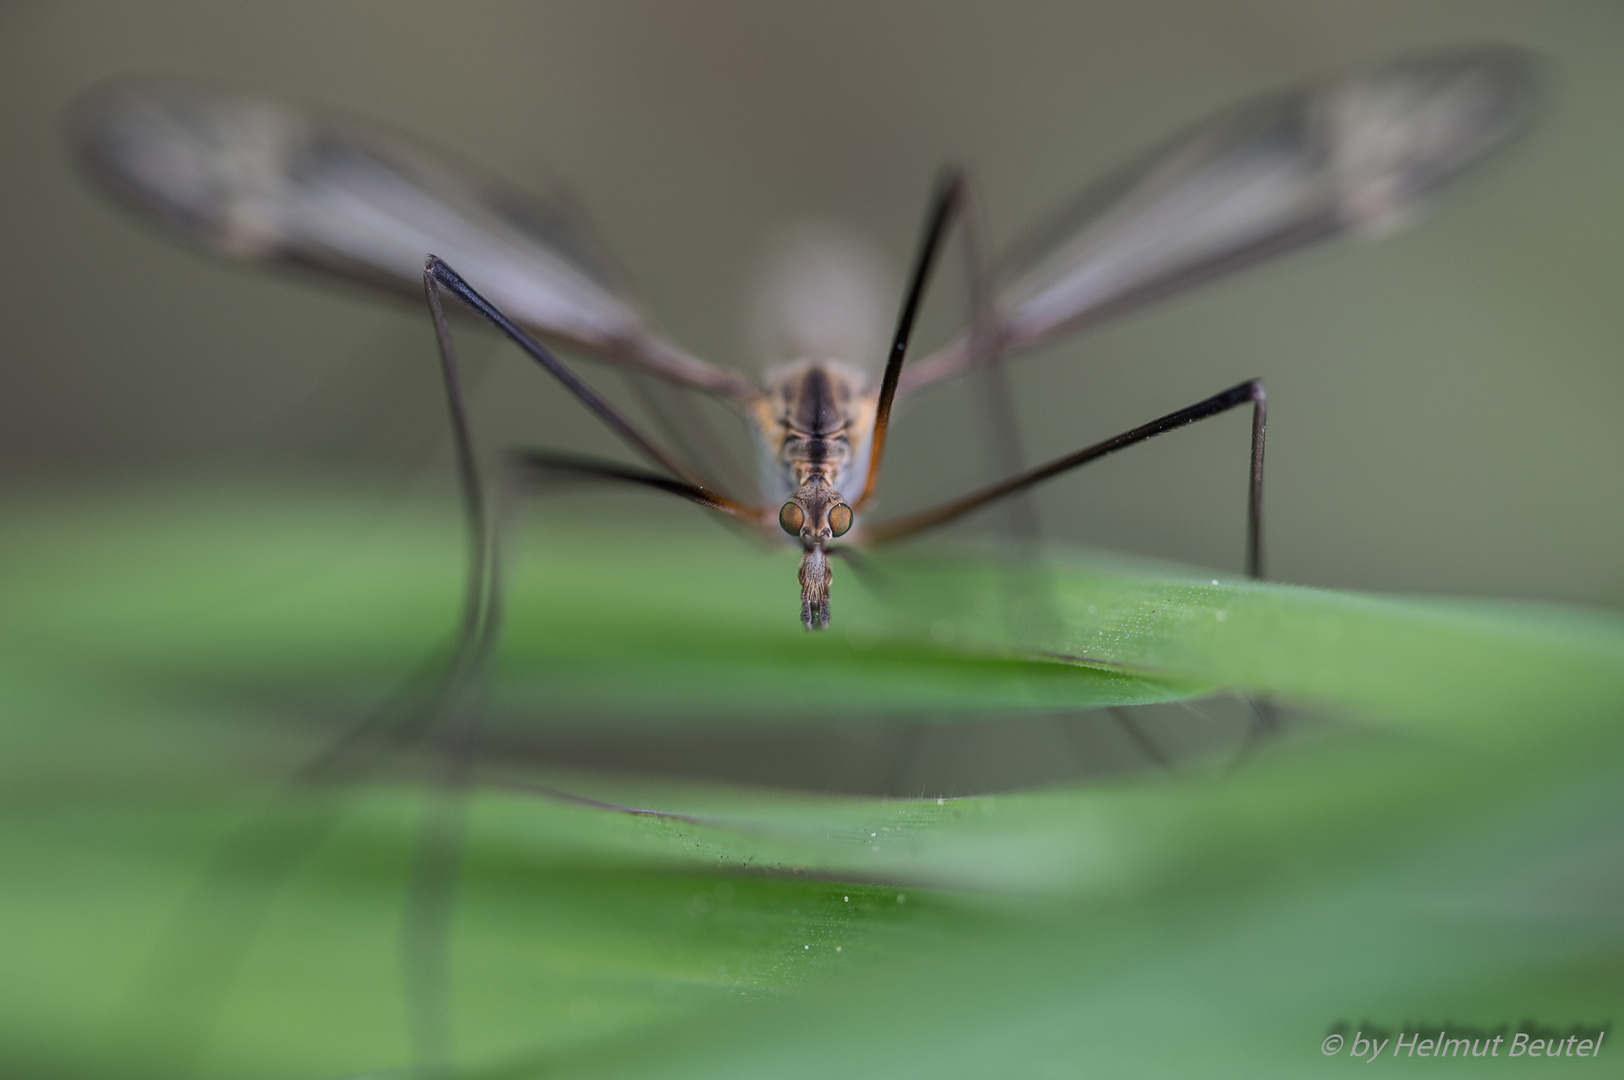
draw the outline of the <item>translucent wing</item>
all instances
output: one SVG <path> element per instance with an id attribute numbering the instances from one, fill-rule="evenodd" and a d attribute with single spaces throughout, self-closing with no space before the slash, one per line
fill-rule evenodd
<path id="1" fill-rule="evenodd" d="M 773 365 L 815 357 L 832 358 L 871 367 L 884 358 L 894 315 L 896 282 L 885 262 L 865 238 L 832 222 L 807 219 L 776 230 L 759 254 L 752 275 L 751 337 L 754 353 Z"/>
<path id="2" fill-rule="evenodd" d="M 371 125 L 261 98 L 182 83 L 143 80 L 106 83 L 79 101 L 73 115 L 80 153 L 95 177 L 122 201 L 217 250 L 244 259 L 298 265 L 420 299 L 424 258 L 432 252 L 454 267 L 513 318 L 539 333 L 687 386 L 737 396 L 751 392 L 745 379 L 691 357 L 653 332 L 564 204 L 544 200 L 507 186 L 448 156 L 424 149 Z"/>
<path id="3" fill-rule="evenodd" d="M 1428 196 L 1522 128 L 1532 111 L 1535 81 L 1533 57 L 1517 49 L 1490 47 L 1430 54 L 1360 70 L 1242 104 L 1200 123 L 1084 195 L 1007 259 L 998 301 L 1001 354 L 1006 355 L 1291 250 L 1342 234 L 1382 232 L 1404 224 Z M 901 374 L 900 390 L 911 390 L 960 372 L 974 364 L 966 340 L 960 338 Z"/>

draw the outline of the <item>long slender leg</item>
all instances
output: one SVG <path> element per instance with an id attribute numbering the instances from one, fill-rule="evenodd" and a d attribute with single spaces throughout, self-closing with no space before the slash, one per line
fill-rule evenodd
<path id="1" fill-rule="evenodd" d="M 1276 702 L 1264 697 L 1256 697 L 1243 692 L 1239 695 L 1249 709 L 1249 720 L 1246 733 L 1225 771 L 1232 773 L 1237 771 L 1250 760 L 1255 751 L 1280 730 L 1282 717 L 1281 708 Z"/>
<path id="2" fill-rule="evenodd" d="M 879 393 L 864 494 L 854 509 L 864 511 L 874 500 L 888 432 L 889 418 L 912 331 L 945 231 L 956 214 L 962 219 L 962 234 L 969 291 L 971 317 L 966 349 L 972 365 L 982 371 L 984 413 L 990 439 L 1003 472 L 1022 468 L 1017 425 L 1007 379 L 997 362 L 1001 354 L 1001 344 L 972 185 L 963 170 L 949 169 L 943 172 L 933 199 L 893 339 Z M 1035 513 L 1030 503 L 1018 504 L 1011 517 L 1018 535 L 1036 536 Z"/>
<path id="3" fill-rule="evenodd" d="M 486 581 L 491 569 L 491 533 L 486 511 L 486 498 L 477 460 L 455 347 L 435 279 L 426 272 L 424 282 L 425 295 L 435 330 L 461 494 L 469 544 L 469 572 L 459 642 L 471 645 L 476 639 L 483 606 L 488 599 Z"/>
<path id="4" fill-rule="evenodd" d="M 402 944 L 410 1032 L 418 1066 L 431 1076 L 448 1070 L 451 1058 L 451 1036 L 446 989 L 446 932 L 450 922 L 465 825 L 466 795 L 471 782 L 481 711 L 478 699 L 486 661 L 497 631 L 498 582 L 496 541 L 473 442 L 455 349 L 435 279 L 426 271 L 424 285 L 438 346 L 469 543 L 468 574 L 460 633 L 435 712 L 431 742 L 437 764 L 436 793 L 426 805 L 414 866 Z"/>
<path id="5" fill-rule="evenodd" d="M 460 371 L 436 286 L 426 280 L 426 296 L 434 319 L 469 544 L 465 599 L 452 656 L 428 660 L 391 698 L 320 751 L 267 800 L 262 820 L 251 821 L 218 849 L 186 897 L 143 971 L 131 1008 L 172 1051 L 179 1075 L 186 1074 L 280 882 L 304 862 L 340 821 L 347 803 L 340 786 L 378 767 L 380 760 L 421 739 L 436 751 L 438 790 L 425 812 L 409 902 L 403 955 L 415 1053 L 424 1069 L 440 1069 L 449 1058 L 444 945 L 462 845 L 462 803 L 471 782 L 479 732 L 481 676 L 500 621 L 496 527 L 477 464 Z M 648 473 L 650 483 L 736 516 L 760 515 L 697 486 Z"/>
<path id="6" fill-rule="evenodd" d="M 446 1070 L 452 1057 L 447 988 L 446 944 L 463 844 L 467 793 L 472 786 L 479 742 L 486 668 L 499 634 L 501 618 L 500 536 L 515 501 L 506 485 L 501 489 L 494 523 L 480 476 L 453 342 L 438 291 L 443 285 L 500 327 L 632 445 L 671 475 L 584 459 L 536 454 L 518 461 L 527 474 L 542 471 L 637 483 L 686 497 L 705 506 L 760 524 L 765 511 L 733 502 L 687 479 L 683 471 L 549 352 L 520 331 L 440 261 L 430 258 L 425 270 L 425 293 L 436 333 L 462 491 L 470 554 L 462 627 L 438 705 L 431 742 L 439 765 L 437 796 L 427 805 L 416 861 L 403 942 L 408 1002 L 416 1060 L 430 1075 Z"/>
<path id="7" fill-rule="evenodd" d="M 499 638 L 503 614 L 503 553 L 513 548 L 522 504 L 536 491 L 536 481 L 565 475 L 597 481 L 626 482 L 676 494 L 724 512 L 704 490 L 658 474 L 533 450 L 509 457 L 491 507 L 481 600 L 477 603 L 478 621 L 446 683 L 439 710 L 440 725 L 432 744 L 438 764 L 436 796 L 426 808 L 417 852 L 403 944 L 409 1017 L 417 1067 L 426 1079 L 450 1074 L 452 1057 L 447 947 L 466 829 L 467 798 L 475 785 L 488 665 Z"/>
<path id="8" fill-rule="evenodd" d="M 683 456 L 684 462 L 701 483 L 746 492 L 754 490 L 755 481 L 745 473 L 704 413 L 685 391 L 656 384 L 653 376 L 623 369 L 620 377 L 636 401 L 671 446 Z"/>
<path id="9" fill-rule="evenodd" d="M 477 670 L 471 669 L 461 675 L 442 707 L 442 727 L 435 740 L 437 787 L 425 806 L 414 860 L 401 946 L 410 1034 L 415 1062 L 427 1077 L 448 1073 L 452 1059 L 452 1035 L 448 994 L 448 938 L 466 832 L 467 797 L 472 785 L 481 716 Z"/>
<path id="10" fill-rule="evenodd" d="M 550 351 L 514 323 L 475 290 L 453 269 L 437 257 L 430 255 L 425 262 L 425 282 L 434 306 L 438 307 L 437 288 L 444 287 L 497 328 L 557 379 L 633 449 L 646 459 L 673 475 L 699 487 L 698 481 L 673 458 L 655 444 L 636 425 L 596 392 Z M 443 317 L 437 315 L 437 332 L 441 335 L 442 345 L 449 341 L 449 330 L 442 330 Z"/>
<path id="11" fill-rule="evenodd" d="M 980 392 L 976 396 L 984 431 L 997 474 L 1013 475 L 1026 469 L 1007 366 L 1001 364 L 1002 346 L 990 271 L 986 257 L 979 200 L 970 174 L 962 174 L 960 205 L 960 232 L 969 293 L 970 324 L 968 331 L 968 348 Z M 1039 526 L 1035 504 L 1026 492 L 1010 497 L 1005 525 L 1009 535 L 1029 548 L 1038 538 Z"/>
<path id="12" fill-rule="evenodd" d="M 457 652 L 457 661 L 447 678 L 438 711 L 439 726 L 432 743 L 438 765 L 436 794 L 426 807 L 418 845 L 403 940 L 408 1011 L 416 1063 L 423 1077 L 449 1075 L 452 1059 L 447 947 L 466 829 L 467 798 L 476 781 L 488 665 L 499 638 L 503 611 L 502 553 L 512 546 L 517 512 L 529 488 L 523 484 L 527 462 L 519 458 L 519 469 L 505 469 L 486 526 L 485 573 L 478 579 L 483 596 L 470 606 L 479 612 L 477 621 Z M 651 473 L 648 477 L 674 486 L 682 483 Z M 620 478 L 594 472 L 593 478 Z"/>
<path id="13" fill-rule="evenodd" d="M 964 177 L 957 170 L 947 170 L 938 183 L 896 328 L 881 384 L 870 447 L 870 459 L 862 496 L 853 509 L 862 512 L 874 499 L 888 431 L 889 416 L 912 331 L 929 277 L 935 265 L 942 237 L 953 215 L 960 208 Z"/>
<path id="14" fill-rule="evenodd" d="M 982 434 L 994 466 L 992 475 L 1017 475 L 1026 469 L 1009 368 L 1003 361 L 1004 332 L 998 316 L 991 272 L 986 258 L 979 201 L 973 181 L 967 173 L 962 181 L 960 234 L 968 283 L 970 322 L 964 338 L 972 362 L 971 379 L 976 385 L 973 396 L 980 414 Z M 1004 619 L 1010 627 L 1044 636 L 1061 622 L 1052 587 L 1032 573 L 1041 530 L 1037 504 L 1031 489 L 1012 494 L 1004 504 L 997 527 L 1008 557 L 1003 566 Z"/>
<path id="15" fill-rule="evenodd" d="M 425 292 L 436 332 L 469 538 L 469 568 L 461 632 L 440 696 L 431 742 L 438 768 L 436 795 L 425 808 L 404 931 L 403 951 L 414 1054 L 421 1069 L 432 1076 L 448 1070 L 451 1056 L 446 947 L 465 832 L 466 800 L 473 783 L 480 734 L 485 670 L 498 638 L 501 619 L 500 550 L 516 499 L 509 483 L 500 488 L 494 522 L 480 475 L 454 345 L 438 291 L 445 281 L 432 260 L 425 274 Z M 728 514 L 758 520 L 762 512 L 727 500 L 685 480 L 619 465 L 538 454 L 532 462 L 520 458 L 520 466 L 637 483 L 678 494 Z M 618 430 L 632 432 L 634 446 L 641 437 L 605 403 L 542 350 L 537 357 Z M 678 471 L 655 450 L 656 463 Z M 470 289 L 464 300 L 483 303 Z M 454 284 L 462 281 L 439 263 Z M 501 316 L 487 305 L 480 311 Z"/>
<path id="16" fill-rule="evenodd" d="M 913 535 L 957 518 L 1001 498 L 1026 489 L 1045 480 L 1132 445 L 1245 404 L 1254 405 L 1249 470 L 1248 528 L 1246 570 L 1249 576 L 1261 578 L 1263 570 L 1262 527 L 1262 498 L 1264 447 L 1266 424 L 1266 398 L 1261 380 L 1252 379 L 1205 400 L 1067 456 L 1052 461 L 948 503 L 869 528 L 866 539 L 871 543 L 885 543 Z"/>
<path id="17" fill-rule="evenodd" d="M 650 389 L 649 380 L 657 377 L 644 372 L 623 368 L 625 382 L 649 417 L 691 465 L 719 474 L 703 477 L 739 491 L 751 491 L 755 481 L 744 473 L 735 457 L 728 449 L 708 417 L 682 392 L 663 397 Z M 566 233 L 587 251 L 591 263 L 608 276 L 615 292 L 624 297 L 636 293 L 631 274 L 601 234 L 578 193 L 567 185 L 556 183 L 552 187 L 552 200 L 564 222 Z"/>
<path id="18" fill-rule="evenodd" d="M 1145 733 L 1129 710 L 1123 707 L 1113 706 L 1105 710 L 1134 745 L 1141 755 L 1162 771 L 1169 772 L 1173 771 L 1171 762 L 1158 745 Z"/>
<path id="19" fill-rule="evenodd" d="M 590 479 L 624 482 L 654 489 L 678 496 L 753 524 L 764 524 L 767 508 L 746 505 L 721 497 L 703 487 L 647 470 L 608 461 L 570 454 L 541 450 L 518 451 L 513 460 L 514 466 L 536 478 L 547 476 L 573 476 Z"/>
<path id="20" fill-rule="evenodd" d="M 148 996 L 193 1019 L 196 1031 L 159 1032 L 174 1044 L 183 1073 L 277 887 L 329 834 L 343 810 L 343 800 L 334 796 L 334 782 L 352 779 L 389 746 L 426 725 L 432 725 L 443 709 L 446 687 L 460 685 L 468 645 L 475 640 L 490 562 L 483 493 L 474 457 L 460 379 L 436 291 L 430 288 L 428 299 L 441 340 L 442 367 L 470 542 L 469 575 L 457 649 L 447 678 L 438 660 L 412 676 L 392 699 L 343 733 L 295 773 L 285 789 L 273 795 L 265 809 L 267 821 L 255 821 L 224 845 L 210 860 L 195 890 L 187 897 L 175 929 L 168 933 L 141 985 L 156 989 Z M 223 909 L 214 896 L 224 888 L 240 885 L 244 878 L 256 879 L 251 895 Z M 427 709 L 420 707 L 426 684 L 438 683 L 440 704 Z M 301 812 L 296 826 L 284 823 L 291 808 Z"/>

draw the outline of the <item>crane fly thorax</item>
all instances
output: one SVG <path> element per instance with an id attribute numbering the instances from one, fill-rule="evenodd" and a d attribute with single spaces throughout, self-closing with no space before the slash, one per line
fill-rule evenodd
<path id="1" fill-rule="evenodd" d="M 820 477 L 828 487 L 853 499 L 862 497 L 876 399 L 863 372 L 838 360 L 802 360 L 769 373 L 753 413 L 764 473 L 764 484 L 775 499 L 787 499 Z"/>

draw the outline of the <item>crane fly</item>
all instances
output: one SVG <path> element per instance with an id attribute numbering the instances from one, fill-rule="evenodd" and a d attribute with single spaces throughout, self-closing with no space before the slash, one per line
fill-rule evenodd
<path id="1" fill-rule="evenodd" d="M 860 356 L 804 355 L 756 380 L 696 358 L 654 329 L 570 206 L 516 190 L 443 153 L 428 150 L 364 122 L 263 98 L 178 82 L 127 79 L 101 87 L 79 102 L 75 116 L 78 146 L 93 175 L 118 199 L 213 250 L 249 261 L 293 265 L 401 294 L 425 290 L 437 334 L 478 561 L 490 557 L 486 512 L 442 290 L 496 326 L 602 419 L 649 467 L 634 467 L 548 451 L 519 455 L 513 467 L 526 476 L 565 474 L 638 485 L 674 494 L 800 546 L 801 623 L 810 631 L 830 625 L 830 556 L 914 535 L 1129 445 L 1246 404 L 1253 405 L 1246 568 L 1262 574 L 1261 510 L 1265 396 L 1256 378 L 1190 406 L 937 507 L 888 521 L 871 522 L 893 405 L 922 389 L 1277 255 L 1343 234 L 1380 233 L 1407 222 L 1423 201 L 1522 128 L 1533 99 L 1533 61 L 1513 47 L 1479 47 L 1429 53 L 1368 66 L 1244 102 L 1201 121 L 1084 193 L 989 273 L 969 241 L 970 325 L 935 352 L 905 367 L 911 331 L 945 235 L 956 224 L 968 241 L 979 229 L 966 175 L 947 172 L 932 201 L 880 379 L 869 378 Z M 722 400 L 737 408 L 753 434 L 761 462 L 759 493 L 724 493 L 693 463 L 663 446 L 592 388 L 541 339 Z M 490 576 L 476 564 L 476 586 Z"/>
<path id="2" fill-rule="evenodd" d="M 455 796 L 469 786 L 478 709 L 470 699 L 498 625 L 495 520 L 477 462 L 444 293 L 499 329 L 603 421 L 641 459 L 639 467 L 546 450 L 514 455 L 510 469 L 518 483 L 565 475 L 633 485 L 682 497 L 800 549 L 801 623 L 810 631 L 830 625 L 830 557 L 912 536 L 1160 433 L 1251 404 L 1246 571 L 1260 577 L 1265 400 L 1261 379 L 1248 380 L 1189 406 L 931 509 L 871 522 L 893 406 L 924 388 L 999 363 L 1070 333 L 1279 255 L 1341 234 L 1378 234 L 1408 222 L 1429 197 L 1508 140 L 1532 115 L 1534 60 L 1512 47 L 1477 47 L 1410 56 L 1323 78 L 1236 105 L 1192 126 L 1080 195 L 989 270 L 982 262 L 975 195 L 964 172 L 947 171 L 934 193 L 879 379 L 867 375 L 864 356 L 814 348 L 753 379 L 694 357 L 654 328 L 571 201 L 524 193 L 450 157 L 362 121 L 215 87 L 149 78 L 110 82 L 81 98 L 71 117 L 79 151 L 92 176 L 119 201 L 214 251 L 248 261 L 293 266 L 427 302 L 436 336 L 473 551 L 461 635 L 432 712 L 446 799 L 422 829 L 408 921 L 407 995 L 418 1059 L 433 1066 L 449 1057 L 443 946 L 461 827 Z M 752 432 L 759 460 L 758 492 L 727 491 L 712 479 L 721 465 L 701 435 L 654 413 L 675 453 L 610 403 L 552 351 L 559 346 L 731 404 Z M 946 236 L 955 229 L 962 242 L 971 299 L 965 328 L 927 356 L 905 365 L 914 323 Z M 303 781 L 335 774 L 369 738 L 369 720 L 304 770 Z M 221 964 L 231 948 L 208 948 L 208 963 Z"/>

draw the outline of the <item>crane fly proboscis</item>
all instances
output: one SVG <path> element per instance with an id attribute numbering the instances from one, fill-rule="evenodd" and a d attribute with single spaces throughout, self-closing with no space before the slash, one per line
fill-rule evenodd
<path id="1" fill-rule="evenodd" d="M 1264 394 L 1258 378 L 942 505 L 897 519 L 870 524 L 893 405 L 923 388 L 1026 351 L 1066 334 L 1288 251 L 1343 234 L 1380 232 L 1408 222 L 1423 201 L 1522 128 L 1533 99 L 1533 61 L 1509 46 L 1426 53 L 1331 76 L 1229 108 L 1189 128 L 1083 195 L 1007 259 L 997 276 L 971 265 L 971 325 L 929 356 L 904 366 L 916 314 L 946 233 L 957 222 L 968 239 L 977 231 L 966 175 L 948 171 L 934 196 L 881 379 L 871 380 L 857 356 L 802 356 L 756 380 L 693 357 L 654 329 L 570 211 L 362 122 L 260 98 L 180 83 L 138 80 L 110 83 L 80 100 L 74 119 L 81 155 L 100 182 L 122 201 L 217 251 L 252 261 L 297 265 L 400 294 L 426 289 L 438 337 L 478 562 L 494 556 L 452 341 L 439 298 L 444 289 L 489 321 L 566 386 L 652 468 L 637 468 L 548 451 L 516 456 L 519 473 L 594 477 L 673 493 L 800 546 L 801 621 L 808 630 L 829 626 L 830 555 L 909 537 L 1139 441 L 1246 404 L 1253 405 L 1246 570 L 1260 577 Z M 729 402 L 743 415 L 759 449 L 761 490 L 755 497 L 722 493 L 693 462 L 668 451 L 576 374 L 536 337 Z M 476 566 L 475 589 L 495 579 Z"/>

